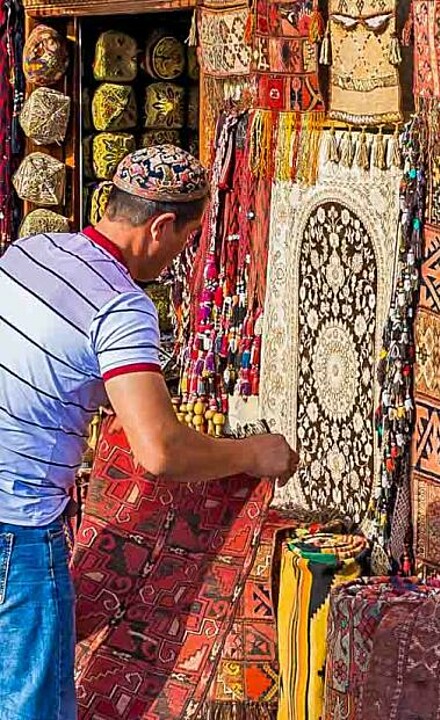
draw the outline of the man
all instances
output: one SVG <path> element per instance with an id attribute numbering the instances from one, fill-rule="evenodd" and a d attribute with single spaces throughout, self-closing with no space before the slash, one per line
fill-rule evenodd
<path id="1" fill-rule="evenodd" d="M 159 332 L 155 307 L 134 282 L 152 280 L 183 249 L 188 237 L 200 224 L 210 190 L 205 171 L 192 156 L 172 146 L 160 146 L 132 153 L 118 167 L 106 214 L 97 226 L 72 235 L 39 235 L 15 242 L 0 261 L 0 542 L 0 645 L 3 649 L 0 671 L 0 720 L 75 720 L 76 706 L 73 676 L 74 642 L 74 597 L 69 573 L 63 522 L 76 469 L 80 464 L 89 419 L 99 406 L 109 401 L 123 426 L 136 458 L 152 476 L 169 478 L 171 482 L 204 481 L 241 473 L 287 479 L 296 470 L 298 457 L 281 436 L 259 436 L 240 441 L 216 440 L 200 435 L 178 423 L 158 364 Z"/>

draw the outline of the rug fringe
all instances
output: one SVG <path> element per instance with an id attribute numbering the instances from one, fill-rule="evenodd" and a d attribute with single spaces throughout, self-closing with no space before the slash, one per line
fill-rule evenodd
<path id="1" fill-rule="evenodd" d="M 234 701 L 232 702 L 223 702 L 218 701 L 214 702 L 206 702 L 202 707 L 196 720 L 276 720 L 278 707 L 277 703 L 260 703 L 247 701 L 241 702 Z"/>

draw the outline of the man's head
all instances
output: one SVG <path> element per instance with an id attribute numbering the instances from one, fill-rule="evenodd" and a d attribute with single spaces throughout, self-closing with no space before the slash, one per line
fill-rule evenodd
<path id="1" fill-rule="evenodd" d="M 179 148 L 169 145 L 162 145 L 139 150 L 126 157 L 120 164 L 113 180 L 114 186 L 111 192 L 105 216 L 99 225 L 101 229 L 133 256 L 132 268 L 138 280 L 154 279 L 184 247 L 190 234 L 200 226 L 209 195 L 209 184 L 206 170 L 194 157 Z"/>

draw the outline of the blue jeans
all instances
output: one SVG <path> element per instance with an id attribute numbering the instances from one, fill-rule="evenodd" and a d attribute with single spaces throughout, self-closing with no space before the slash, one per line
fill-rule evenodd
<path id="1" fill-rule="evenodd" d="M 74 615 L 74 590 L 68 566 L 68 551 L 62 523 L 60 519 L 46 527 L 32 528 L 0 523 L 0 720 L 77 720 L 74 681 L 74 660 L 75 638 Z"/>

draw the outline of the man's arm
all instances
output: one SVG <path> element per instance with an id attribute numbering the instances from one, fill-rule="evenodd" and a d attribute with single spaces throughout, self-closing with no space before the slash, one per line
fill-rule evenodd
<path id="1" fill-rule="evenodd" d="M 137 461 L 154 476 L 166 477 L 179 482 L 206 481 L 243 473 L 257 477 L 289 478 L 295 471 L 298 463 L 298 455 L 289 446 L 283 437 L 276 435 L 265 435 L 252 437 L 242 440 L 216 439 L 200 434 L 178 422 L 163 377 L 157 372 L 137 372 L 120 375 L 106 381 L 106 388 L 110 402 L 123 427 Z"/>

